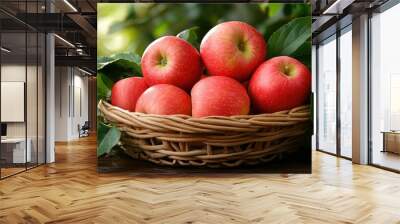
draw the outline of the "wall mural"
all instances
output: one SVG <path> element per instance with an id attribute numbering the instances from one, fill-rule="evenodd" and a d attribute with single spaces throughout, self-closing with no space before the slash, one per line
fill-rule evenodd
<path id="1" fill-rule="evenodd" d="M 311 90 L 311 12 L 309 4 L 289 4 L 273 3 L 251 4 L 247 3 L 233 4 L 204 4 L 196 3 L 174 4 L 148 3 L 98 3 L 98 72 L 97 76 L 98 100 L 98 171 L 103 172 L 118 170 L 129 170 L 140 173 L 151 172 L 171 173 L 184 172 L 270 172 L 311 173 L 312 103 Z"/>

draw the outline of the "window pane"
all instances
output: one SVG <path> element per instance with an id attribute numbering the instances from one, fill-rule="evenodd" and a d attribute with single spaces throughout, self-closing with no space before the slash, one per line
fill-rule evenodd
<path id="1" fill-rule="evenodd" d="M 400 46 L 398 42 L 400 38 L 400 32 L 393 27 L 398 27 L 398 21 L 400 21 L 400 5 L 397 5 L 392 8 L 379 14 L 375 14 L 371 19 L 372 31 L 372 70 L 371 79 L 372 97 L 371 101 L 372 141 L 372 163 L 387 167 L 394 169 L 400 170 L 400 132 L 400 113 L 399 109 L 400 83 L 400 73 L 398 52 L 400 52 Z M 385 135 L 383 132 L 387 132 Z"/>
<path id="2" fill-rule="evenodd" d="M 336 42 L 335 37 L 332 37 L 332 40 L 326 43 L 319 46 L 318 51 L 318 120 L 318 148 L 327 152 L 336 153 Z"/>
<path id="3" fill-rule="evenodd" d="M 340 136 L 341 143 L 341 155 L 352 158 L 352 34 L 351 30 L 341 35 L 340 40 L 340 109 L 341 133 L 340 131 L 341 137 Z"/>

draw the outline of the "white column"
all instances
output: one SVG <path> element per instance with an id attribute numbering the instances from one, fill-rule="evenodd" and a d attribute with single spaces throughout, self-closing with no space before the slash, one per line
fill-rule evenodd
<path id="1" fill-rule="evenodd" d="M 55 63 L 54 46 L 55 48 L 54 39 L 54 34 L 47 34 L 46 39 L 47 50 L 46 55 L 47 59 L 46 75 L 47 75 L 46 79 L 47 89 L 46 93 L 47 95 L 46 119 L 47 123 L 46 132 L 47 136 L 46 137 L 47 146 L 46 153 L 46 163 L 50 163 L 55 161 L 54 135 L 55 131 L 55 73 L 54 68 Z"/>
<path id="2" fill-rule="evenodd" d="M 55 146 L 54 142 L 55 130 L 55 47 L 54 34 L 50 33 L 46 35 L 46 147 L 46 163 L 50 163 L 55 162 Z M 47 8 L 46 12 L 53 12 L 54 8 L 53 4 L 48 0 L 46 6 Z"/>
<path id="3" fill-rule="evenodd" d="M 352 93 L 353 97 L 352 104 L 352 159 L 354 163 L 363 164 L 368 164 L 368 15 L 363 15 L 353 20 L 352 29 L 353 32 L 352 37 L 352 48 L 353 52 L 352 59 L 352 68 L 353 72 L 352 87 Z"/>

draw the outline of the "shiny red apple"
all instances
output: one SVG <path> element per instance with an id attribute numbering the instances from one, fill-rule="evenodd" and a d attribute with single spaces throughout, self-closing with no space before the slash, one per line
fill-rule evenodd
<path id="1" fill-rule="evenodd" d="M 147 84 L 151 86 L 158 84 L 169 84 L 174 85 L 188 91 L 200 78 L 202 70 L 201 59 L 197 50 L 190 44 L 184 40 L 174 36 L 165 36 L 154 41 L 145 49 L 141 62 L 141 66 L 144 78 Z"/>
<path id="2" fill-rule="evenodd" d="M 260 65 L 254 73 L 249 84 L 249 94 L 252 101 L 252 104 L 256 112 L 261 113 L 270 113 L 290 109 L 305 104 L 309 97 L 311 88 L 311 75 L 309 69 L 299 61 L 293 58 L 286 56 L 278 56 L 270 59 Z"/>
<path id="3" fill-rule="evenodd" d="M 191 89 L 192 105 L 192 117 L 220 116 L 245 115 L 249 113 L 250 103 L 249 97 L 245 89 L 242 84 L 232 78 L 221 76 L 212 76 L 202 79 Z"/>
<path id="4" fill-rule="evenodd" d="M 151 87 L 146 90 L 139 98 L 136 105 L 136 112 L 140 112 L 150 114 L 167 115 L 182 114 L 187 115 L 191 115 L 191 100 L 189 95 L 183 90 L 175 86 L 168 84 L 159 84 Z"/>
<path id="5" fill-rule="evenodd" d="M 265 60 L 266 52 L 266 43 L 262 35 L 252 26 L 246 23 L 238 21 L 231 21 L 218 24 L 206 34 L 201 43 L 200 52 L 203 62 L 207 70 L 209 75 L 227 76 L 235 79 L 241 82 L 248 80 L 250 76 L 259 65 Z"/>
<path id="6" fill-rule="evenodd" d="M 137 100 L 140 96 L 148 87 L 143 78 L 139 77 L 129 77 L 131 78 L 127 78 L 117 81 L 113 86 L 111 92 L 111 104 L 119 107 L 123 109 L 131 111 L 135 111 L 135 108 Z"/>

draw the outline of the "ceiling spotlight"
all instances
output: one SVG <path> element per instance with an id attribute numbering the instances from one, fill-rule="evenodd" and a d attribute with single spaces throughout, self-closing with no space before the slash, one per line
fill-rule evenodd
<path id="1" fill-rule="evenodd" d="M 12 51 L 4 47 L 1 47 L 1 49 L 0 47 L 1 51 L 3 51 L 7 53 L 10 53 Z"/>
<path id="2" fill-rule="evenodd" d="M 74 12 L 78 12 L 78 10 L 67 0 L 63 0 L 65 4 L 67 4 Z"/>
<path id="3" fill-rule="evenodd" d="M 76 51 L 78 55 L 84 55 L 84 53 L 83 49 L 79 48 L 77 48 Z"/>

